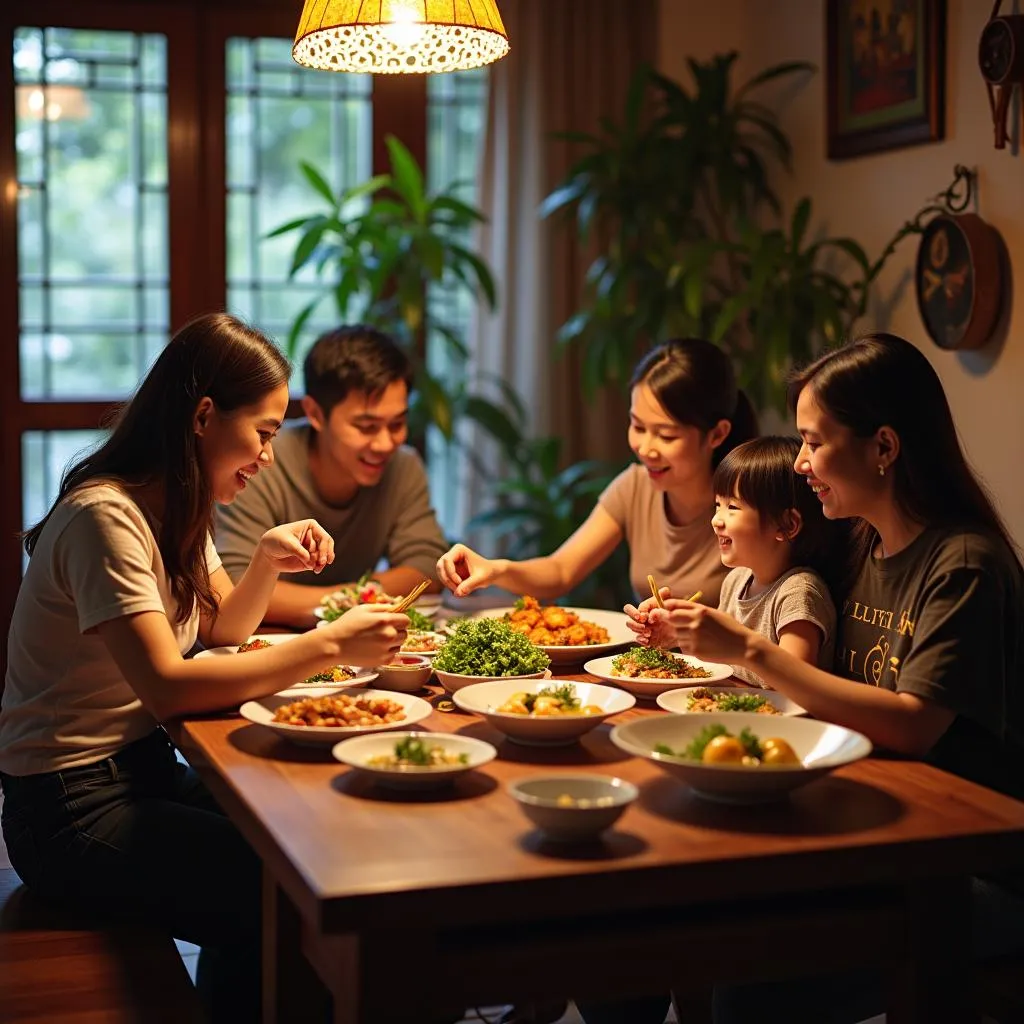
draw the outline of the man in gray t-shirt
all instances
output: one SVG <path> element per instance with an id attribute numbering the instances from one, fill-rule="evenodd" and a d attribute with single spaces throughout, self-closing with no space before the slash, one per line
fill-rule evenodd
<path id="1" fill-rule="evenodd" d="M 284 426 L 273 444 L 274 466 L 247 480 L 232 505 L 217 507 L 216 546 L 228 573 L 236 580 L 242 575 L 262 534 L 275 525 L 312 516 L 335 538 L 336 560 L 319 575 L 300 573 L 276 584 L 267 613 L 268 621 L 304 628 L 316 623 L 313 611 L 323 596 L 373 570 L 383 557 L 390 566 L 375 575 L 388 593 L 403 594 L 426 578 L 437 592 L 436 562 L 448 547 L 431 505 L 425 469 L 416 451 L 405 446 L 412 369 L 407 357 L 387 335 L 368 327 L 354 326 L 332 331 L 317 340 L 304 361 L 305 395 L 301 402 L 307 421 Z"/>

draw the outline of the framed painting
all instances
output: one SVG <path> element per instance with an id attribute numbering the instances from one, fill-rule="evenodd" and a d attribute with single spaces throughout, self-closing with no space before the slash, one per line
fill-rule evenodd
<path id="1" fill-rule="evenodd" d="M 828 158 L 839 159 L 943 139 L 945 130 L 945 52 L 946 0 L 827 0 L 826 23 L 826 65 Z"/>

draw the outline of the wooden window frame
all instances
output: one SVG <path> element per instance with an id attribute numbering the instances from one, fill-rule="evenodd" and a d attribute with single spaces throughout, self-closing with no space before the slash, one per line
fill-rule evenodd
<path id="1" fill-rule="evenodd" d="M 232 37 L 292 37 L 300 7 L 270 0 L 162 0 L 158 2 L 107 0 L 7 0 L 0 12 L 0 35 L 6 48 L 0 68 L 0 204 L 0 402 L 4 427 L 0 441 L 0 486 L 9 498 L 0 507 L 0 667 L 5 668 L 8 628 L 22 574 L 22 435 L 26 432 L 98 429 L 120 404 L 106 401 L 25 401 L 20 392 L 17 202 L 17 160 L 15 148 L 15 85 L 12 59 L 14 30 L 21 26 L 47 26 L 162 34 L 167 38 L 168 196 L 170 323 L 172 332 L 196 314 L 227 307 L 226 208 L 226 41 Z M 381 173 L 389 167 L 385 138 L 389 133 L 400 137 L 422 167 L 427 164 L 427 92 L 425 76 L 375 76 L 372 93 L 372 173 Z"/>

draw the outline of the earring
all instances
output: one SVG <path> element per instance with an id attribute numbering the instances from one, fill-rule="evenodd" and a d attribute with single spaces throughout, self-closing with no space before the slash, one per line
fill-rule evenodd
<path id="1" fill-rule="evenodd" d="M 885 477 L 885 468 L 884 464 L 879 463 L 878 466 L 878 473 L 880 477 Z"/>

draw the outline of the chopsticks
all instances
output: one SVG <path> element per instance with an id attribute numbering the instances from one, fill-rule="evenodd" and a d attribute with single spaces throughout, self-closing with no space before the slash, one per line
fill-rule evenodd
<path id="1" fill-rule="evenodd" d="M 404 613 L 411 607 L 422 593 L 426 590 L 429 585 L 429 580 L 424 580 L 418 584 L 397 604 L 390 611 L 398 613 Z"/>
<path id="2" fill-rule="evenodd" d="M 651 590 L 652 596 L 656 602 L 659 608 L 665 609 L 664 602 L 660 595 L 660 590 L 652 574 L 648 574 L 647 581 Z M 702 590 L 698 590 L 686 600 L 692 602 L 697 601 L 702 595 Z"/>

